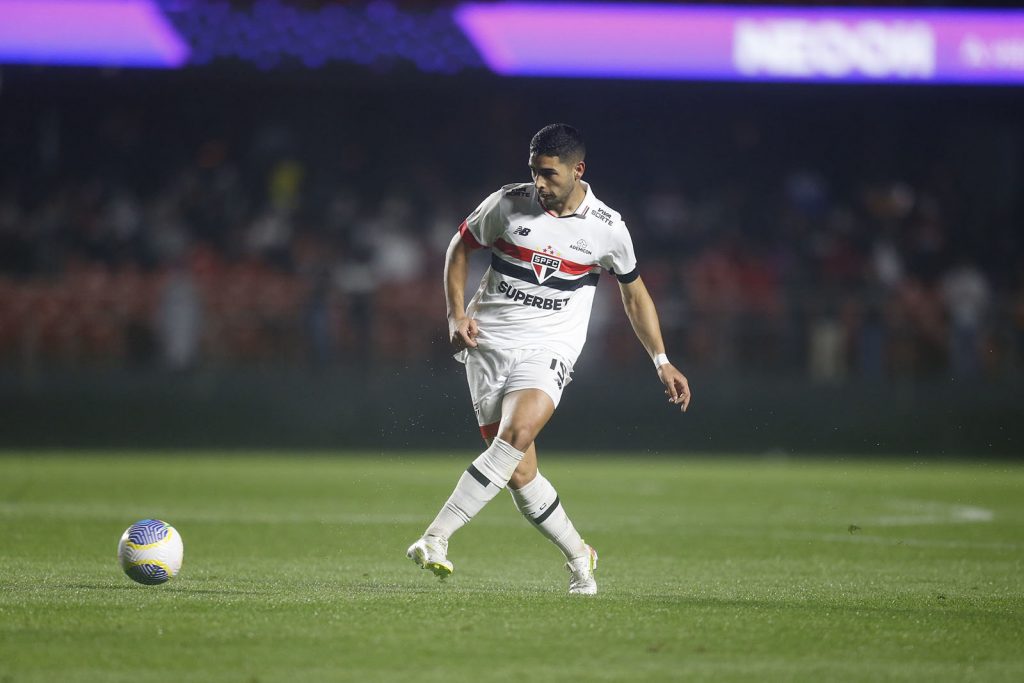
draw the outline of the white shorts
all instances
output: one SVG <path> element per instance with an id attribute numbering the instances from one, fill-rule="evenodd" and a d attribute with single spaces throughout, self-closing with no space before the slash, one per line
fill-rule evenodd
<path id="1" fill-rule="evenodd" d="M 511 392 L 526 389 L 540 389 L 549 395 L 557 408 L 564 388 L 571 382 L 572 364 L 564 358 L 547 350 L 530 349 L 510 350 L 494 350 L 472 349 L 467 353 L 465 361 L 468 382 L 474 410 L 484 438 L 492 438 L 497 432 L 497 426 L 500 421 L 503 396 Z"/>

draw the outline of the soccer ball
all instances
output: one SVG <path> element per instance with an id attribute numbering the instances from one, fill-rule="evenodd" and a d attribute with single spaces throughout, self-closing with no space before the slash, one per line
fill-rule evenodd
<path id="1" fill-rule="evenodd" d="M 121 537 L 118 547 L 118 558 L 124 572 L 133 580 L 141 584 L 152 585 L 164 583 L 178 574 L 183 560 L 183 542 L 176 529 L 163 521 L 154 519 L 144 519 L 130 526 Z"/>

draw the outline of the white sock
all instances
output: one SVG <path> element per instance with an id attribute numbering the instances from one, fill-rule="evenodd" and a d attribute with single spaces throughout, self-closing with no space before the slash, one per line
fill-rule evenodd
<path id="1" fill-rule="evenodd" d="M 456 531 L 471 520 L 477 513 L 505 487 L 525 454 L 499 438 L 495 438 L 490 447 L 477 457 L 462 476 L 454 490 L 426 531 L 426 535 L 447 539 Z"/>
<path id="2" fill-rule="evenodd" d="M 518 490 L 509 489 L 518 510 L 537 527 L 540 532 L 557 546 L 569 561 L 587 555 L 586 545 L 569 519 L 552 484 L 539 472 L 532 481 Z"/>

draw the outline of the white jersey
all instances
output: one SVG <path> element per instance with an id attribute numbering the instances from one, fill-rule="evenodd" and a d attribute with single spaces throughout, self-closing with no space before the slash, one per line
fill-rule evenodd
<path id="1" fill-rule="evenodd" d="M 602 269 L 612 272 L 621 282 L 631 282 L 637 278 L 636 260 L 630 235 L 619 214 L 597 199 L 589 185 L 585 183 L 586 195 L 578 209 L 571 215 L 559 217 L 544 210 L 532 182 L 505 186 L 487 197 L 460 227 L 461 238 L 471 246 L 491 248 L 491 265 L 467 308 L 467 314 L 479 322 L 478 344 L 481 349 L 547 349 L 575 364 L 585 342 L 596 285 Z"/>

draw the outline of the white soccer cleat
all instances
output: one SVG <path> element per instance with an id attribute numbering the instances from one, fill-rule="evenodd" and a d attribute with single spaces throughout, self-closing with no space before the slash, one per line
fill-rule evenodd
<path id="1" fill-rule="evenodd" d="M 598 557 L 597 550 L 586 544 L 587 555 L 567 562 L 565 566 L 570 571 L 569 590 L 569 595 L 594 595 L 598 592 L 594 573 L 597 567 Z"/>
<path id="2" fill-rule="evenodd" d="M 439 537 L 431 536 L 423 536 L 407 549 L 407 557 L 411 559 L 422 568 L 430 570 L 438 577 L 442 579 L 446 578 L 454 572 L 453 564 L 447 558 L 447 540 Z"/>

